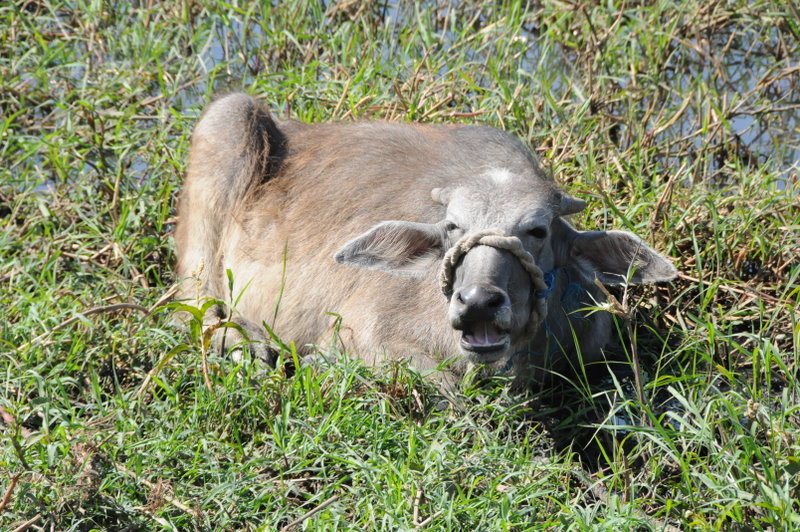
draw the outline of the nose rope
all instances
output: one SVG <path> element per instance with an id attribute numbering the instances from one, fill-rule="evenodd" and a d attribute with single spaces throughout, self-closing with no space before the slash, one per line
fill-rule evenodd
<path id="1" fill-rule="evenodd" d="M 508 251 L 514 255 L 529 275 L 537 297 L 534 303 L 537 312 L 531 312 L 529 328 L 537 327 L 539 322 L 546 314 L 546 296 L 552 290 L 554 282 L 553 272 L 543 273 L 541 269 L 537 266 L 531 253 L 525 250 L 520 239 L 513 236 L 506 236 L 498 229 L 488 229 L 465 235 L 457 241 L 445 254 L 440 272 L 439 279 L 441 290 L 448 298 L 452 295 L 455 278 L 455 268 L 459 261 L 475 246 L 484 245 Z"/>

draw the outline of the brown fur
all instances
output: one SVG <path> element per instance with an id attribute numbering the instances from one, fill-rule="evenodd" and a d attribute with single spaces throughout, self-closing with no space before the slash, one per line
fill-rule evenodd
<path id="1" fill-rule="evenodd" d="M 262 322 L 266 322 L 283 340 L 295 342 L 303 353 L 330 346 L 337 317 L 325 313 L 334 313 L 342 318 L 341 340 L 349 351 L 374 364 L 388 358 L 411 358 L 417 370 L 433 369 L 445 358 L 459 354 L 459 340 L 448 321 L 448 301 L 439 290 L 435 265 L 415 275 L 399 275 L 336 264 L 332 258 L 342 246 L 384 220 L 401 220 L 434 224 L 446 218 L 446 206 L 431 200 L 431 190 L 469 181 L 480 171 L 496 167 L 499 161 L 512 172 L 529 177 L 520 190 L 533 191 L 549 206 L 560 197 L 554 183 L 542 172 L 532 155 L 515 138 L 488 128 L 372 122 L 312 125 L 291 122 L 275 123 L 257 103 L 246 95 L 234 94 L 214 102 L 199 121 L 192 138 L 186 179 L 179 203 L 179 221 L 175 237 L 178 254 L 178 277 L 187 279 L 203 261 L 200 295 L 232 300 L 241 296 L 233 317 L 245 326 L 247 334 L 264 338 Z M 591 351 L 598 353 L 607 336 L 607 317 L 577 325 Z M 417 251 L 413 243 L 385 241 L 386 253 Z M 576 231 L 556 217 L 553 228 L 569 232 L 564 241 L 575 240 Z M 491 211 L 472 216 L 491 226 L 500 226 Z M 546 269 L 560 253 L 556 250 L 537 256 Z M 551 310 L 557 329 L 569 328 L 569 319 Z M 600 296 L 577 268 L 572 279 L 579 279 L 591 294 Z M 226 269 L 234 273 L 234 294 L 227 294 Z M 194 284 L 185 282 L 182 297 L 194 298 Z M 450 368 L 450 376 L 462 373 L 463 361 Z M 548 343 L 547 335 L 540 331 L 537 343 Z M 559 283 L 553 291 L 557 296 L 566 288 Z M 525 364 L 542 365 L 541 357 Z M 561 340 L 572 342 L 569 332 Z"/>

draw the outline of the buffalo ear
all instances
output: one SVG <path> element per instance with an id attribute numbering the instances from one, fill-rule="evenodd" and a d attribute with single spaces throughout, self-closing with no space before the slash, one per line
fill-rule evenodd
<path id="1" fill-rule="evenodd" d="M 379 270 L 401 275 L 424 276 L 433 264 L 443 256 L 443 245 L 444 233 L 440 225 L 399 221 L 386 221 L 378 224 L 365 233 L 345 244 L 334 256 L 335 262 L 361 268 Z"/>
<path id="2" fill-rule="evenodd" d="M 671 280 L 677 275 L 677 270 L 667 259 L 650 248 L 636 235 L 623 231 L 588 231 L 578 233 L 571 243 L 570 260 L 578 262 L 584 270 L 594 273 L 598 279 L 607 284 L 619 284 L 628 281 L 636 283 L 646 283 Z"/>

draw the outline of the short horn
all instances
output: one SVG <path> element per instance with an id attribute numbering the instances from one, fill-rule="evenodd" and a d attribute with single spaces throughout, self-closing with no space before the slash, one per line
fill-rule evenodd
<path id="1" fill-rule="evenodd" d="M 446 205 L 449 201 L 450 197 L 450 192 L 448 188 L 434 188 L 431 192 L 431 197 L 433 201 L 437 203 L 442 205 Z"/>
<path id="2" fill-rule="evenodd" d="M 564 194 L 562 195 L 559 207 L 559 214 L 563 216 L 577 213 L 585 209 L 587 205 L 585 201 Z"/>

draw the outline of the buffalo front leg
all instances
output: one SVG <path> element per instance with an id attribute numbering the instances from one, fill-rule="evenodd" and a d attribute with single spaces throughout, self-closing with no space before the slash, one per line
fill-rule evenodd
<path id="1" fill-rule="evenodd" d="M 212 345 L 216 352 L 222 355 L 227 355 L 237 362 L 242 360 L 246 350 L 255 359 L 274 367 L 277 359 L 277 351 L 273 348 L 264 328 L 250 321 L 240 317 L 234 317 L 230 321 L 224 322 L 214 330 L 212 338 Z"/>

